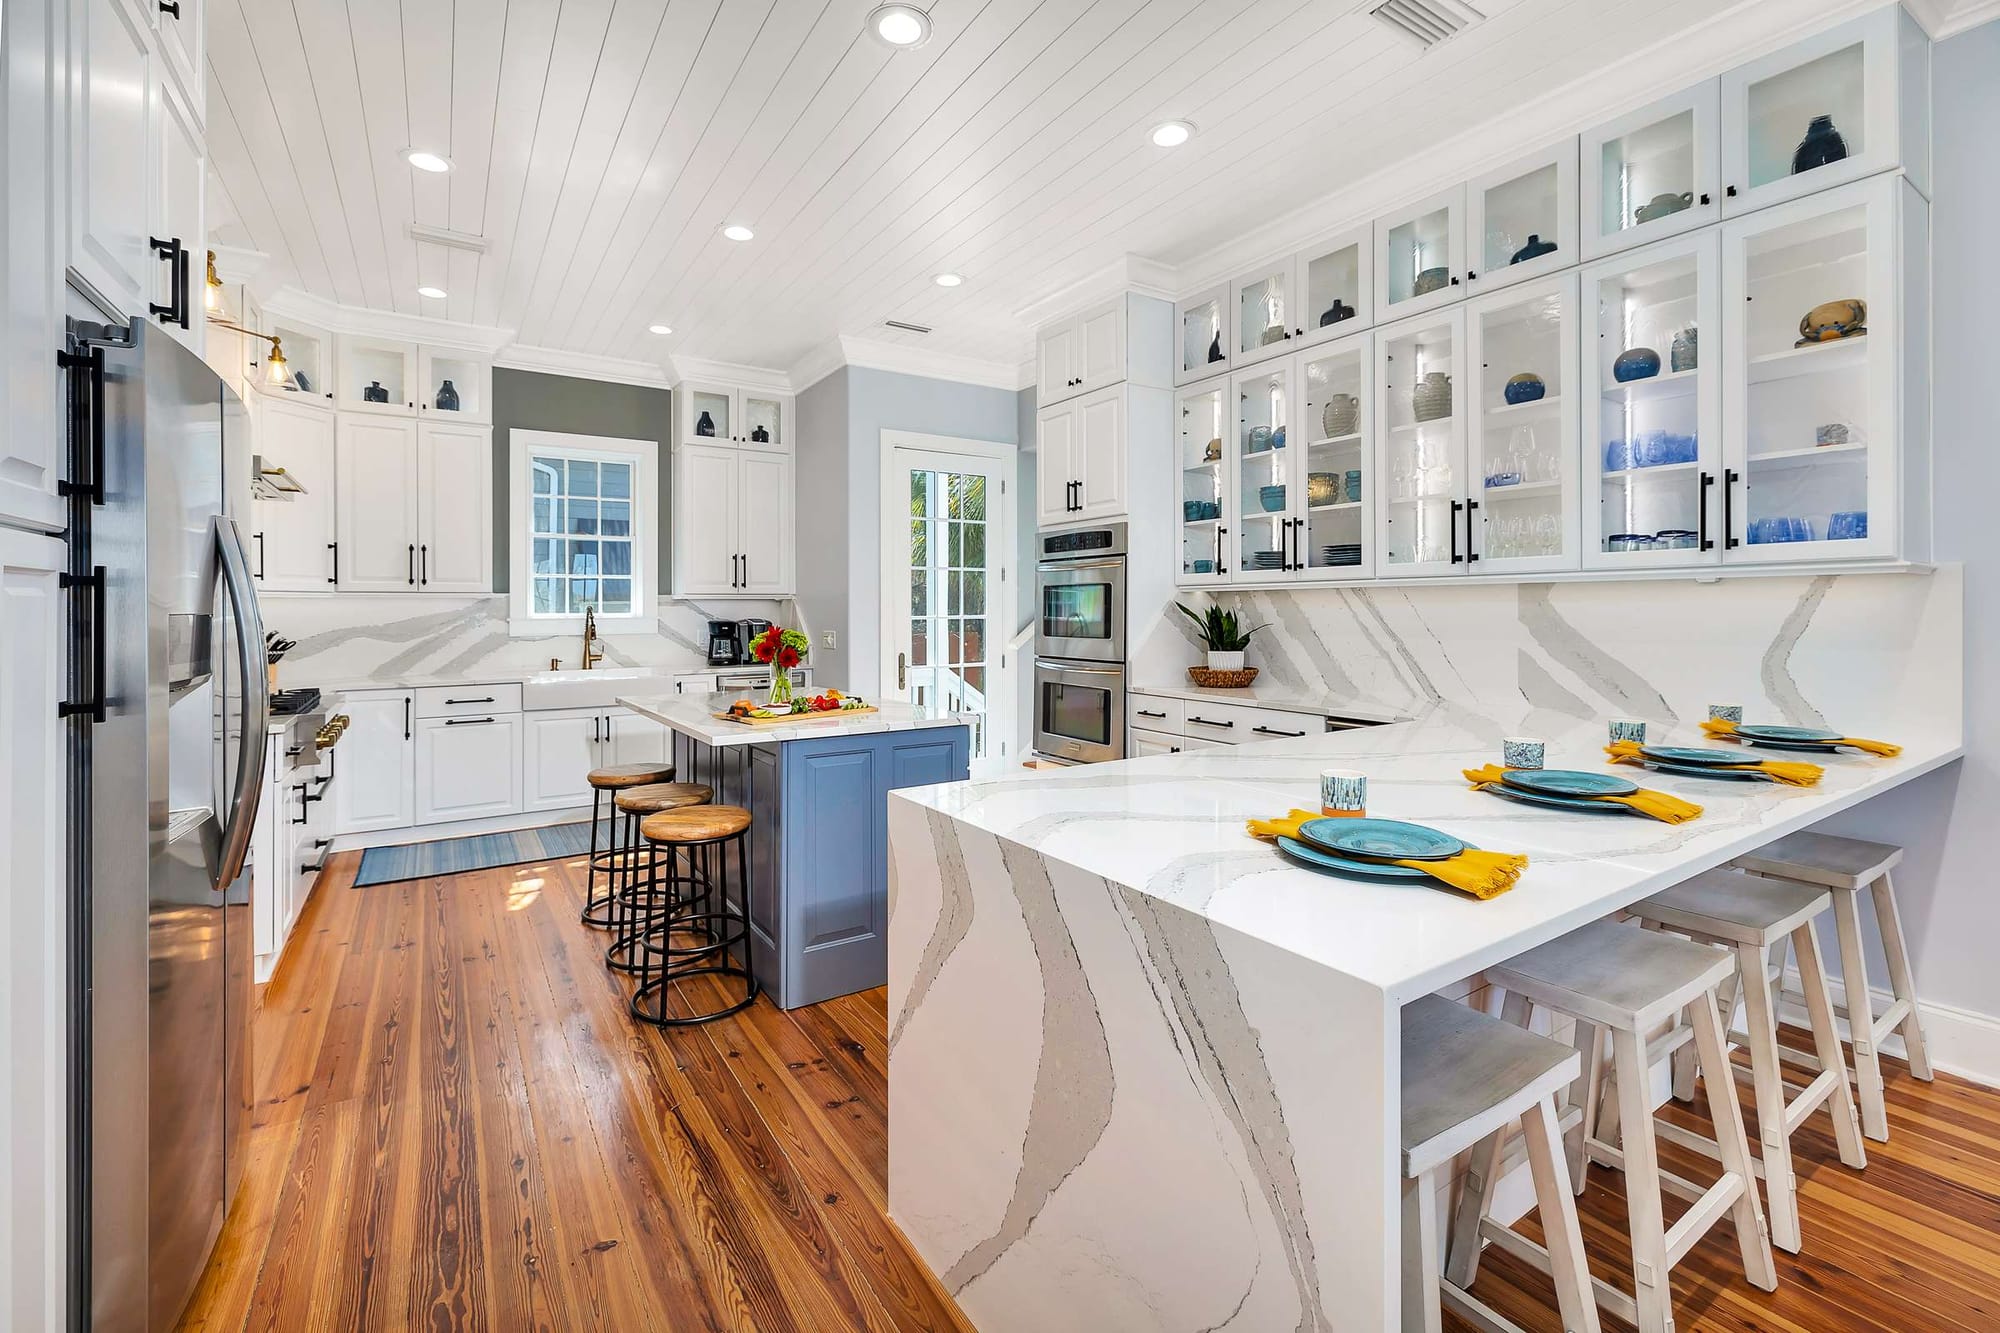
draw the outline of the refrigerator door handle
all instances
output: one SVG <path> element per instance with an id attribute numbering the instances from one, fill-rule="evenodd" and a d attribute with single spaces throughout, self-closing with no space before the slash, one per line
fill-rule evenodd
<path id="1" fill-rule="evenodd" d="M 247 562 L 234 521 L 218 514 L 214 524 L 221 569 L 236 631 L 242 681 L 242 717 L 235 791 L 223 829 L 217 885 L 228 886 L 240 876 L 249 848 L 257 803 L 263 780 L 268 720 L 267 663 L 264 645 L 264 631 Z"/>

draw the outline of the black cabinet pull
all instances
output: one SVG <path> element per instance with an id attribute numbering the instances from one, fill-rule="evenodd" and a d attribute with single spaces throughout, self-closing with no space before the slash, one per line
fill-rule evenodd
<path id="1" fill-rule="evenodd" d="M 1218 721 L 1207 719 L 1194 715 L 1190 715 L 1187 720 L 1192 723 L 1232 730 L 1235 725 L 1233 721 Z"/>
<path id="2" fill-rule="evenodd" d="M 1723 484 L 1723 521 L 1725 544 L 1725 549 L 1733 549 L 1741 544 L 1734 533 L 1733 516 L 1733 490 L 1735 483 L 1742 478 L 1742 474 L 1733 469 L 1726 469 Z"/>
<path id="3" fill-rule="evenodd" d="M 1705 206 L 1712 202 L 1710 196 L 1706 191 L 1699 196 L 1699 203 Z"/>
<path id="4" fill-rule="evenodd" d="M 58 480 L 57 494 L 64 497 L 84 495 L 96 506 L 105 504 L 105 458 L 104 361 L 101 347 L 77 352 L 59 351 L 57 357 L 59 368 L 86 373 L 80 377 L 73 373 L 69 380 L 69 410 L 72 447 L 71 480 Z M 88 439 L 88 469 L 86 477 L 84 443 Z"/>
<path id="5" fill-rule="evenodd" d="M 1300 738 L 1307 734 L 1305 731 L 1290 731 L 1266 727 L 1261 725 L 1252 729 L 1254 734 L 1258 734 L 1294 738 Z"/>
<path id="6" fill-rule="evenodd" d="M 1459 551 L 1457 517 L 1464 508 L 1463 502 L 1451 501 L 1450 518 L 1448 522 L 1448 528 L 1450 539 L 1450 563 L 1455 564 L 1463 562 L 1463 557 Z"/>
<path id="7" fill-rule="evenodd" d="M 419 548 L 419 581 L 421 586 L 427 586 L 428 580 L 427 566 L 428 562 L 428 547 L 426 543 Z"/>
<path id="8" fill-rule="evenodd" d="M 468 725 L 480 725 L 493 723 L 497 720 L 491 716 L 473 719 L 445 719 L 445 726 Z"/>
<path id="9" fill-rule="evenodd" d="M 261 530 L 252 535 L 257 544 L 258 560 L 255 576 L 260 582 L 265 576 L 265 534 Z"/>
<path id="10" fill-rule="evenodd" d="M 1732 184 L 1726 187 L 1725 191 L 1725 195 L 1732 198 L 1736 197 L 1738 193 L 1738 187 Z"/>
<path id="11" fill-rule="evenodd" d="M 1455 275 L 1450 278 L 1451 285 L 1460 285 L 1460 278 Z"/>
<path id="12" fill-rule="evenodd" d="M 100 565 L 86 575 L 59 574 L 57 586 L 67 589 L 88 588 L 90 592 L 90 622 L 87 632 L 91 641 L 91 668 L 90 695 L 83 699 L 58 702 L 58 717 L 87 716 L 94 724 L 106 721 L 107 669 L 107 569 Z"/>
<path id="13" fill-rule="evenodd" d="M 308 785 L 301 782 L 295 789 L 301 798 L 298 816 L 289 822 L 296 825 L 304 825 L 308 823 L 307 799 Z"/>
<path id="14" fill-rule="evenodd" d="M 1302 519 L 1294 519 L 1292 530 L 1292 545 L 1293 565 L 1295 570 L 1305 570 L 1306 564 L 1299 553 L 1300 536 L 1306 525 L 1306 521 Z"/>
<path id="15" fill-rule="evenodd" d="M 416 585 L 416 547 L 413 543 L 408 545 L 408 569 L 407 582 L 411 587 Z"/>
<path id="16" fill-rule="evenodd" d="M 483 703 L 489 704 L 497 701 L 495 696 L 484 696 L 477 698 L 455 699 L 448 698 L 443 702 L 448 706 Z"/>
<path id="17" fill-rule="evenodd" d="M 1480 502 L 1472 499 L 1467 505 L 1466 538 L 1466 557 L 1468 565 L 1477 561 L 1481 558 L 1475 549 L 1474 532 L 1474 517 L 1480 506 Z"/>
<path id="18" fill-rule="evenodd" d="M 1477 276 L 1476 271 L 1472 271 L 1468 270 L 1466 277 L 1467 282 L 1476 280 Z"/>
<path id="19" fill-rule="evenodd" d="M 1698 494 L 1698 548 L 1704 552 L 1713 549 L 1714 543 L 1708 534 L 1709 492 L 1715 483 L 1715 476 L 1711 473 L 1703 470 L 1700 474 L 1700 488 Z"/>
<path id="20" fill-rule="evenodd" d="M 597 744 L 601 742 L 601 730 L 602 718 L 593 716 L 593 745 Z"/>
<path id="21" fill-rule="evenodd" d="M 406 741 L 411 739 L 412 733 L 413 703 L 413 696 L 405 696 L 405 716 L 404 737 Z"/>
<path id="22" fill-rule="evenodd" d="M 748 566 L 748 556 L 746 552 L 742 557 L 742 588 L 747 589 L 749 585 Z"/>
<path id="23" fill-rule="evenodd" d="M 150 247 L 170 265 L 170 299 L 167 304 L 149 303 L 149 312 L 160 320 L 163 325 L 179 324 L 184 330 L 190 327 L 187 305 L 187 252 L 179 237 L 164 239 L 149 237 Z"/>
<path id="24" fill-rule="evenodd" d="M 179 0 L 158 0 L 158 8 L 160 12 L 170 15 L 178 21 L 181 17 L 181 12 Z"/>
<path id="25" fill-rule="evenodd" d="M 333 573 L 327 580 L 330 585 L 339 583 L 338 568 L 338 542 L 327 544 L 327 549 L 332 553 Z"/>
<path id="26" fill-rule="evenodd" d="M 1167 715 L 1163 712 L 1140 709 L 1135 711 L 1137 716 L 1143 717 L 1164 719 Z"/>

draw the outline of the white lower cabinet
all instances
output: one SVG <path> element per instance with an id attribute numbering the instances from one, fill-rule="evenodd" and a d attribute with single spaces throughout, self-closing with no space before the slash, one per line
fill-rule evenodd
<path id="1" fill-rule="evenodd" d="M 340 707 L 353 720 L 337 747 L 338 780 L 332 784 L 335 830 L 344 834 L 408 827 L 416 822 L 416 799 L 412 756 L 414 741 L 414 693 L 400 690 L 363 692 L 344 695 Z"/>
<path id="2" fill-rule="evenodd" d="M 521 808 L 522 714 L 496 714 L 492 716 L 425 718 L 416 722 L 415 749 L 416 823 L 434 823 L 515 813 Z"/>
<path id="3" fill-rule="evenodd" d="M 522 715 L 522 809 L 531 811 L 568 808 L 591 803 L 591 791 L 587 779 L 588 772 L 600 762 L 603 715 L 595 709 L 531 712 Z"/>
<path id="4" fill-rule="evenodd" d="M 665 762 L 669 756 L 668 734 L 664 726 L 647 718 L 620 710 L 605 716 L 605 743 L 601 762 L 610 765 L 634 763 Z"/>
<path id="5" fill-rule="evenodd" d="M 1134 729 L 1130 732 L 1128 745 L 1129 757 L 1138 758 L 1182 752 L 1186 745 L 1185 739 L 1177 736 Z"/>

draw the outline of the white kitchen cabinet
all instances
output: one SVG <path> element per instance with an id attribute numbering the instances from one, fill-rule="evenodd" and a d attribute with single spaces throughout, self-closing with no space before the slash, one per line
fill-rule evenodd
<path id="1" fill-rule="evenodd" d="M 590 770 L 602 764 L 604 713 L 596 709 L 567 709 L 522 713 L 522 810 L 529 811 L 564 809 L 591 804 L 592 794 L 587 778 Z"/>
<path id="2" fill-rule="evenodd" d="M 103 301 L 125 318 L 146 315 L 158 268 L 167 267 L 150 244 L 158 140 L 152 122 L 155 103 L 153 59 L 145 23 L 121 0 L 74 0 L 70 7 L 71 23 L 69 210 L 69 264 Z"/>
<path id="3" fill-rule="evenodd" d="M 602 763 L 612 765 L 635 763 L 665 762 L 669 757 L 668 732 L 660 723 L 620 708 L 605 715 L 605 721 Z"/>
<path id="4" fill-rule="evenodd" d="M 1466 185 L 1467 287 L 1474 295 L 1574 267 L 1579 261 L 1577 170 L 1577 140 L 1572 137 L 1478 177 Z"/>
<path id="5" fill-rule="evenodd" d="M 673 583 L 675 596 L 769 597 L 790 595 L 795 582 L 794 465 L 792 455 L 730 445 L 690 444 L 675 450 L 672 490 Z"/>
<path id="6" fill-rule="evenodd" d="M 1291 351 L 1292 327 L 1302 322 L 1298 308 L 1293 258 L 1288 256 L 1236 278 L 1231 285 L 1231 306 L 1233 334 L 1232 363 L 1237 364 Z"/>
<path id="7" fill-rule="evenodd" d="M 1377 220 L 1373 228 L 1375 292 L 1378 318 L 1388 320 L 1412 316 L 1464 298 L 1468 294 L 1463 279 L 1472 266 L 1467 262 L 1465 186 L 1458 184 Z"/>
<path id="8" fill-rule="evenodd" d="M 335 525 L 337 484 L 335 414 L 313 398 L 260 395 L 255 405 L 255 451 L 267 468 L 282 468 L 305 489 L 284 499 L 253 499 L 249 518 L 250 560 L 261 589 L 273 591 L 325 591 L 334 585 L 334 545 L 339 539 Z"/>
<path id="9" fill-rule="evenodd" d="M 400 592 L 417 590 L 417 553 L 420 511 L 416 420 L 368 417 L 343 411 L 337 416 L 336 443 L 338 487 L 336 499 L 338 586 L 342 591 Z"/>
<path id="10" fill-rule="evenodd" d="M 420 423 L 417 433 L 417 471 L 418 535 L 417 586 L 420 591 L 486 593 L 492 589 L 491 484 L 491 427 L 427 420 Z"/>
<path id="11" fill-rule="evenodd" d="M 1072 521 L 1078 507 L 1075 457 L 1077 424 L 1076 413 L 1067 405 L 1041 409 L 1037 418 L 1037 504 L 1038 526 L 1052 526 Z"/>
<path id="12" fill-rule="evenodd" d="M 1249 367 L 1231 376 L 1224 442 L 1235 473 L 1229 492 L 1235 504 L 1222 512 L 1227 534 L 1223 544 L 1233 585 L 1289 582 L 1294 577 L 1292 503 L 1306 483 L 1295 462 L 1302 455 L 1300 432 L 1293 420 L 1296 392 L 1292 378 L 1293 362 L 1287 359 Z"/>
<path id="13" fill-rule="evenodd" d="M 425 824 L 514 813 L 521 808 L 522 754 L 522 713 L 497 714 L 475 717 L 423 718 L 415 723 L 415 753 L 416 823 Z"/>
<path id="14" fill-rule="evenodd" d="M 1584 132 L 1580 139 L 1581 251 L 1586 260 L 1671 237 L 1720 219 L 1719 84 L 1712 78 Z"/>
<path id="15" fill-rule="evenodd" d="M 335 339 L 335 402 L 342 411 L 387 416 L 414 416 L 418 391 L 418 347 L 414 344 L 342 334 Z"/>
<path id="16" fill-rule="evenodd" d="M 1294 348 L 1303 348 L 1346 336 L 1373 323 L 1375 305 L 1373 268 L 1370 259 L 1372 228 L 1364 227 L 1346 232 L 1297 253 L 1293 259 L 1296 318 L 1293 322 Z"/>
<path id="17" fill-rule="evenodd" d="M 1125 352 L 1127 343 L 1126 302 L 1122 296 L 1081 314 L 1077 320 L 1076 367 L 1080 390 L 1087 392 L 1125 379 Z"/>
<path id="18" fill-rule="evenodd" d="M 1179 385 L 1207 378 L 1230 369 L 1232 338 L 1228 315 L 1229 291 L 1228 286 L 1217 286 L 1175 303 L 1173 319 L 1175 334 L 1175 383 Z"/>
<path id="19" fill-rule="evenodd" d="M 200 355 L 205 343 L 206 323 L 203 304 L 207 228 L 204 215 L 204 191 L 207 173 L 207 153 L 199 124 L 183 93 L 165 74 L 163 62 L 154 62 L 152 122 L 156 136 L 152 237 L 166 239 L 172 252 L 153 267 L 150 309 L 165 312 L 156 318 L 174 337 Z"/>
<path id="20" fill-rule="evenodd" d="M 1464 310 L 1460 308 L 1439 311 L 1376 331 L 1378 476 L 1388 484 L 1375 485 L 1381 549 L 1377 553 L 1377 571 L 1384 576 L 1402 577 L 1464 574 L 1468 568 L 1465 379 L 1462 351 L 1465 341 Z"/>
<path id="21" fill-rule="evenodd" d="M 1235 427 L 1228 400 L 1228 378 L 1220 377 L 1179 391 L 1175 404 L 1177 480 L 1174 500 L 1180 535 L 1179 585 L 1189 586 L 1228 583 L 1229 560 L 1222 549 L 1229 523 L 1222 516 L 1231 512 L 1229 486 L 1234 473 L 1225 441 Z"/>
<path id="22" fill-rule="evenodd" d="M 1043 526 L 1113 517 L 1125 513 L 1126 415 L 1127 391 L 1123 385 L 1115 385 L 1038 414 L 1038 519 Z"/>
<path id="23" fill-rule="evenodd" d="M 790 455 L 745 450 L 738 456 L 737 529 L 735 547 L 741 554 L 738 592 L 749 596 L 774 597 L 789 594 L 794 584 L 793 570 L 795 534 L 793 485 L 793 461 Z"/>
<path id="24" fill-rule="evenodd" d="M 491 362 L 482 357 L 445 348 L 425 345 L 418 347 L 415 398 L 419 415 L 444 422 L 482 424 L 491 422 Z"/>
<path id="25" fill-rule="evenodd" d="M 335 831 L 344 834 L 408 827 L 416 822 L 416 800 L 413 774 L 414 692 L 405 690 L 344 693 L 340 707 L 352 720 L 337 746 L 338 777 L 332 785 Z"/>
<path id="26" fill-rule="evenodd" d="M 791 452 L 794 448 L 794 400 L 791 395 L 749 387 L 686 382 L 676 388 L 673 440 L 676 447 L 691 443 L 713 446 L 749 447 L 768 452 Z"/>
<path id="27" fill-rule="evenodd" d="M 6 67 L 0 87 L 6 130 L 6 185 L 0 192 L 0 231 L 6 239 L 0 258 L 0 401 L 7 405 L 6 429 L 0 431 L 0 520 L 52 532 L 65 526 L 65 502 L 56 494 L 66 448 L 65 372 L 56 365 L 55 352 L 64 345 L 64 292 L 60 275 L 69 238 L 61 201 L 71 167 L 63 132 L 68 106 L 50 92 L 63 86 L 65 8 L 47 0 L 19 4 L 7 0 L 5 18 Z M 31 1300 L 16 1317 L 32 1324 L 39 1317 Z"/>
<path id="28" fill-rule="evenodd" d="M 1127 293 L 1040 328 L 1037 335 L 1037 404 L 1044 407 L 1126 382 L 1166 388 L 1173 384 L 1175 311 L 1171 303 Z"/>
<path id="29" fill-rule="evenodd" d="M 162 65 L 191 110 L 194 122 L 199 127 L 205 120 L 206 63 L 205 46 L 205 0 L 148 0 L 144 7 L 152 11 Z M 206 233 L 196 233 L 197 238 L 205 237 Z"/>
<path id="30" fill-rule="evenodd" d="M 1181 753 L 1186 743 L 1181 737 L 1134 729 L 1128 732 L 1128 757 L 1139 758 Z"/>
<path id="31" fill-rule="evenodd" d="M 1069 398 L 1077 393 L 1079 356 L 1077 348 L 1079 333 L 1076 320 L 1071 318 L 1043 329 L 1037 335 L 1037 363 L 1038 403 L 1046 405 Z"/>
<path id="32" fill-rule="evenodd" d="M 246 341 L 251 358 L 245 376 L 260 394 L 290 401 L 311 401 L 331 410 L 335 406 L 332 334 L 300 322 L 275 316 L 259 324 L 247 309 L 243 321 L 248 327 L 263 328 L 277 338 L 286 363 L 283 383 L 272 383 L 263 364 L 271 344 L 260 339 Z"/>
<path id="33" fill-rule="evenodd" d="M 1475 573 L 1512 574 L 1580 568 L 1578 481 L 1579 440 L 1576 393 L 1578 346 L 1577 275 L 1561 273 L 1478 297 L 1467 305 L 1467 495 L 1469 523 L 1468 565 Z M 1535 377 L 1516 386 L 1510 402 L 1509 383 L 1517 376 Z"/>

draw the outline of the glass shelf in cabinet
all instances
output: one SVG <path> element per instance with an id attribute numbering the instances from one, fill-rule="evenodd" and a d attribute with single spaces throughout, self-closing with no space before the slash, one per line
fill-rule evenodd
<path id="1" fill-rule="evenodd" d="M 1601 391 L 1605 400 L 1629 403 L 1683 396 L 1697 392 L 1700 368 L 1683 371 L 1666 372 L 1648 377 L 1608 385 Z"/>
<path id="2" fill-rule="evenodd" d="M 1866 335 L 1857 334 L 1846 338 L 1815 343 L 1750 358 L 1747 373 L 1749 383 L 1759 383 L 1802 375 L 1857 370 L 1866 359 Z"/>
<path id="3" fill-rule="evenodd" d="M 1485 415 L 1490 417 L 1517 414 L 1526 414 L 1543 410 L 1553 410 L 1561 404 L 1563 397 L 1559 394 L 1552 394 L 1539 399 L 1517 404 L 1501 404 L 1489 406 L 1484 409 Z"/>
<path id="4" fill-rule="evenodd" d="M 1698 461 L 1692 461 L 1633 468 L 1604 470 L 1601 475 L 1606 482 L 1619 481 L 1630 481 L 1635 479 L 1684 473 L 1695 470 L 1701 466 Z"/>

